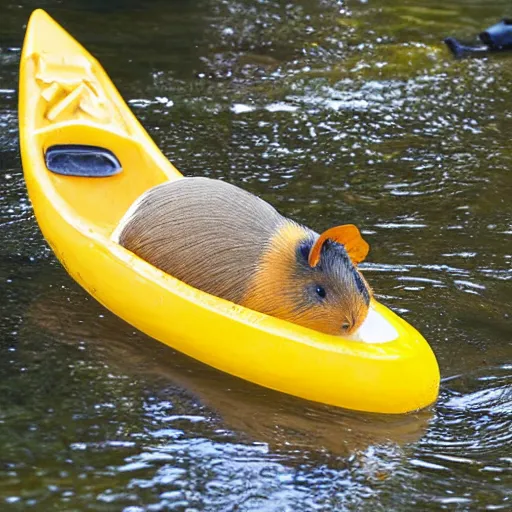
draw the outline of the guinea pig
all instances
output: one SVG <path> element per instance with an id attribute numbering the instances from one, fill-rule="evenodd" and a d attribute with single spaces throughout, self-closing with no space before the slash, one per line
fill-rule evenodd
<path id="1" fill-rule="evenodd" d="M 218 180 L 201 177 L 186 177 L 158 185 L 148 190 L 137 199 L 122 219 L 113 236 L 119 244 L 159 269 L 198 289 L 260 312 L 331 335 L 349 335 L 355 332 L 367 316 L 372 292 L 357 266 L 367 255 L 369 248 L 354 225 L 337 226 L 320 234 L 283 216 L 266 201 L 236 186 Z"/>

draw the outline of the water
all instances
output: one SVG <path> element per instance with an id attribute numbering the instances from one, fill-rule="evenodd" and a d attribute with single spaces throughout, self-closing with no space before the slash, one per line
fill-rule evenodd
<path id="1" fill-rule="evenodd" d="M 511 314 L 512 156 L 510 151 L 512 56 L 455 62 L 440 41 L 447 35 L 469 38 L 510 12 L 509 2 L 461 1 L 299 1 L 292 3 L 250 0 L 154 1 L 24 1 L 22 6 L 8 0 L 0 8 L 0 350 L 0 498 L 2 510 L 166 510 L 257 511 L 321 510 L 512 510 L 512 343 Z M 184 174 L 222 177 L 266 198 L 287 215 L 318 230 L 350 220 L 361 227 L 372 248 L 364 269 L 380 300 L 401 314 L 427 337 L 439 360 L 443 380 L 438 404 L 426 411 L 398 418 L 360 414 L 314 405 L 245 383 L 204 366 L 140 334 L 95 303 L 67 276 L 41 237 L 27 199 L 19 160 L 16 104 L 17 69 L 25 23 L 33 7 L 44 7 L 100 59 L 117 86 L 162 150 Z"/>

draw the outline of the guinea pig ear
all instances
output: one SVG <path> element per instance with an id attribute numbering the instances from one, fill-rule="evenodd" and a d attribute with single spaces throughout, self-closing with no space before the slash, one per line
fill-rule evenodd
<path id="1" fill-rule="evenodd" d="M 319 263 L 322 247 L 328 239 L 343 245 L 353 264 L 357 265 L 365 259 L 369 251 L 369 245 L 362 237 L 358 229 L 355 225 L 343 225 L 331 228 L 322 233 L 311 249 L 308 260 L 310 266 L 314 267 Z"/>

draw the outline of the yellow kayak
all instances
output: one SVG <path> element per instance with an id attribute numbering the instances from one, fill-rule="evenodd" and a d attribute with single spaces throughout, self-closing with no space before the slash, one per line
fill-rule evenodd
<path id="1" fill-rule="evenodd" d="M 260 385 L 309 400 L 361 411 L 398 414 L 421 409 L 433 403 L 438 395 L 440 378 L 437 361 L 428 343 L 415 329 L 374 299 L 367 319 L 355 338 L 349 339 L 322 334 L 245 308 L 195 289 L 150 265 L 116 243 L 111 235 L 130 206 L 148 188 L 168 180 L 182 179 L 182 175 L 163 155 L 132 113 L 98 62 L 61 27 L 42 10 L 35 10 L 27 27 L 20 67 L 19 118 L 22 161 L 29 196 L 42 233 L 69 274 L 101 304 L 144 333 L 210 366 Z"/>

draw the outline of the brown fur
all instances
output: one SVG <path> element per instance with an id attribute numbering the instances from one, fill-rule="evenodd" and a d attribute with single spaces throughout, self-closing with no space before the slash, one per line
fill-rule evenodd
<path id="1" fill-rule="evenodd" d="M 328 247 L 322 252 L 325 265 L 314 269 L 300 259 L 299 245 L 307 241 L 311 243 L 318 238 L 318 234 L 282 216 L 267 202 L 237 187 L 221 181 L 204 178 L 184 178 L 154 187 L 144 194 L 118 227 L 119 243 L 153 265 L 198 289 L 258 311 L 330 334 L 346 334 L 355 331 L 366 315 L 368 307 L 353 282 L 352 267 L 349 260 Z M 329 296 L 321 302 L 315 298 L 314 287 L 318 282 L 328 290 Z M 351 328 L 344 331 L 341 327 L 346 320 Z"/>

